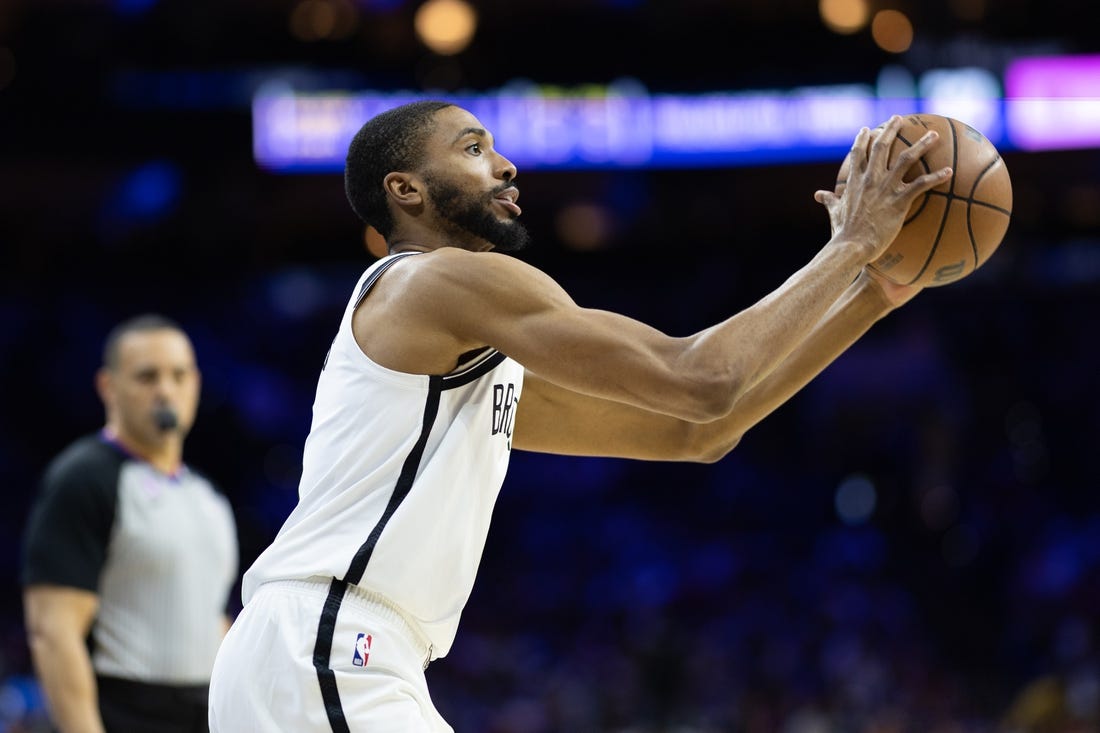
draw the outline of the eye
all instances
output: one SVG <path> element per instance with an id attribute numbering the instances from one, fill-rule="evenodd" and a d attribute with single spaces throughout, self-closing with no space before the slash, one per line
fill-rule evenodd
<path id="1" fill-rule="evenodd" d="M 481 144 L 478 142 L 474 142 L 467 146 L 466 150 L 474 155 L 481 155 Z"/>

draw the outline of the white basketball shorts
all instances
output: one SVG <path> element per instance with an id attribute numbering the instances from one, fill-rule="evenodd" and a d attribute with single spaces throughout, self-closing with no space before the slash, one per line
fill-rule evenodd
<path id="1" fill-rule="evenodd" d="M 209 717 L 210 733 L 359 733 L 454 733 L 435 708 L 429 696 L 424 671 L 430 652 L 429 644 L 396 609 L 379 596 L 349 585 L 340 597 L 334 613 L 333 585 L 320 580 L 264 583 L 234 621 L 217 654 L 210 684 Z"/>

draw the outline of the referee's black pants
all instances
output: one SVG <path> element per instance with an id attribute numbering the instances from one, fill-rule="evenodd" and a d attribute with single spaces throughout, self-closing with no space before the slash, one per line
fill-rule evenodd
<path id="1" fill-rule="evenodd" d="M 107 733 L 208 733 L 208 685 L 179 686 L 147 683 L 125 679 L 97 676 L 98 692 L 100 710 Z"/>

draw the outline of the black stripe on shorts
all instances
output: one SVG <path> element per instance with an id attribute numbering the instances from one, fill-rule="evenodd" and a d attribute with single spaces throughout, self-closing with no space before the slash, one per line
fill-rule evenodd
<path id="1" fill-rule="evenodd" d="M 334 733 L 351 733 L 340 700 L 334 671 L 330 668 L 330 659 L 337 617 L 348 585 L 357 583 L 361 580 L 380 535 L 395 511 L 410 491 L 421 461 L 430 432 L 437 416 L 444 377 L 430 376 L 421 434 L 406 459 L 385 511 L 355 555 L 348 570 L 343 579 L 333 579 L 319 622 L 313 660 L 316 669 L 327 716 Z"/>

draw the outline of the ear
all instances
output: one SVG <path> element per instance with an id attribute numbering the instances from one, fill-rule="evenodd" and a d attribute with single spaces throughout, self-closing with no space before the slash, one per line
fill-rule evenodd
<path id="1" fill-rule="evenodd" d="M 100 399 L 105 406 L 109 405 L 113 396 L 113 386 L 110 371 L 105 367 L 100 367 L 95 374 L 95 387 Z"/>
<path id="2" fill-rule="evenodd" d="M 422 183 L 413 175 L 403 172 L 391 172 L 384 177 L 383 184 L 388 196 L 399 206 L 406 207 L 423 205 Z"/>

